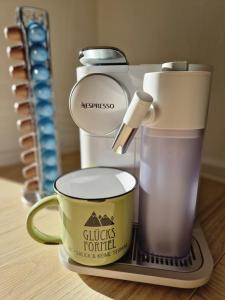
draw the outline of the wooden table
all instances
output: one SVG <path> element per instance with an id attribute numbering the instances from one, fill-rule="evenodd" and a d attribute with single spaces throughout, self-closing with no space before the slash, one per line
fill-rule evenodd
<path id="1" fill-rule="evenodd" d="M 225 184 L 205 179 L 201 179 L 199 195 L 199 217 L 213 256 L 215 264 L 214 272 L 209 283 L 205 286 L 197 289 L 187 290 L 142 284 L 131 282 L 86 276 L 80 276 L 65 269 L 60 263 L 58 257 L 58 246 L 49 246 L 40 244 L 32 240 L 28 235 L 25 228 L 25 220 L 28 209 L 29 208 L 20 201 L 21 195 L 21 184 L 10 180 L 1 178 L 0 181 L 0 299 L 5 300 L 48 299 L 66 299 L 89 299 L 147 299 L 180 300 L 187 299 L 198 300 L 202 299 L 213 300 L 225 300 Z M 40 229 L 56 234 L 59 228 L 58 223 L 58 213 L 53 210 L 45 210 L 38 215 L 36 221 Z M 0 169 L 0 173 L 2 177 L 13 178 L 17 169 L 12 167 L 7 169 Z M 78 157 L 75 158 L 73 166 L 78 166 Z M 67 163 L 65 169 L 69 169 L 72 165 Z"/>

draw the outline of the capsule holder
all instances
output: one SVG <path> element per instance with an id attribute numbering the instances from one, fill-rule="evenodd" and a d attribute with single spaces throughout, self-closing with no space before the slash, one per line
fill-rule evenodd
<path id="1" fill-rule="evenodd" d="M 7 50 L 9 57 L 15 60 L 19 60 L 24 63 L 14 66 L 10 66 L 10 72 L 13 78 L 23 80 L 19 85 L 13 85 L 12 90 L 16 97 L 20 98 L 15 104 L 15 108 L 19 116 L 24 118 L 17 121 L 17 126 L 23 133 L 19 140 L 20 144 L 25 150 L 21 154 L 21 160 L 27 166 L 22 169 L 23 176 L 26 178 L 24 189 L 24 193 L 22 199 L 32 204 L 44 196 L 54 193 L 53 185 L 55 180 L 60 175 L 60 165 L 56 126 L 54 117 L 55 113 L 52 84 L 52 76 L 51 55 L 49 31 L 49 19 L 47 11 L 38 8 L 30 7 L 17 7 L 16 14 L 17 26 L 5 28 L 5 34 L 7 39 L 17 43 L 17 45 L 8 47 Z"/>

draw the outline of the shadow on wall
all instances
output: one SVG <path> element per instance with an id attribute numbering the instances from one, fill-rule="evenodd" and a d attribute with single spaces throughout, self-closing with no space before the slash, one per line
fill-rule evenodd
<path id="1" fill-rule="evenodd" d="M 224 16 L 225 6 L 225 1 L 198 0 L 183 1 L 175 0 L 170 1 L 160 0 L 151 0 L 133 1 L 127 0 L 121 1 L 117 0 L 111 1 L 98 0 L 98 40 L 103 44 L 116 46 L 122 49 L 126 54 L 130 63 L 134 64 L 145 63 L 157 63 L 176 60 L 187 60 L 193 63 L 205 63 L 213 66 L 214 70 L 211 98 L 208 121 L 203 153 L 203 163 L 224 169 L 223 172 L 225 179 L 225 122 L 218 121 L 224 119 L 225 107 L 225 86 L 224 82 L 225 74 L 225 61 L 224 57 L 225 49 L 225 20 Z"/>

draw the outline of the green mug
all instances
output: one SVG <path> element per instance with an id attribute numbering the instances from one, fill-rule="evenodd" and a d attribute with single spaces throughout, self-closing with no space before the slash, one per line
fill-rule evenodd
<path id="1" fill-rule="evenodd" d="M 109 264 L 121 258 L 126 252 L 130 246 L 132 231 L 134 190 L 136 186 L 136 180 L 134 176 L 125 171 L 113 168 L 99 167 L 94 168 L 88 168 L 72 172 L 61 176 L 55 181 L 54 186 L 56 194 L 46 197 L 32 207 L 27 218 L 27 228 L 28 232 L 33 239 L 44 244 L 62 244 L 65 250 L 71 259 L 81 264 L 92 266 L 97 266 Z M 39 210 L 52 205 L 59 205 L 59 209 L 61 218 L 61 232 L 60 236 L 52 236 L 39 231 L 33 222 L 33 218 Z"/>

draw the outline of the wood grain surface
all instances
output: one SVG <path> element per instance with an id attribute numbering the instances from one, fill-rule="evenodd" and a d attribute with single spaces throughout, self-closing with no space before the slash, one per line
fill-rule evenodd
<path id="1" fill-rule="evenodd" d="M 0 299 L 9 300 L 46 299 L 83 299 L 118 299 L 189 300 L 225 300 L 225 184 L 210 180 L 205 178 L 201 178 L 199 192 L 198 215 L 214 258 L 215 266 L 211 279 L 207 285 L 198 289 L 187 290 L 123 281 L 115 279 L 109 279 L 90 276 L 81 276 L 66 269 L 60 264 L 58 257 L 58 246 L 49 246 L 40 244 L 34 241 L 28 236 L 25 226 L 25 219 L 29 208 L 20 201 L 22 185 L 15 181 L 21 181 L 19 166 L 0 168 L 0 222 Z M 59 229 L 59 217 L 56 210 L 44 210 L 37 215 L 36 222 L 39 228 L 50 233 L 57 233 Z M 66 172 L 79 167 L 79 154 L 71 154 L 65 156 L 63 160 L 63 168 Z"/>

